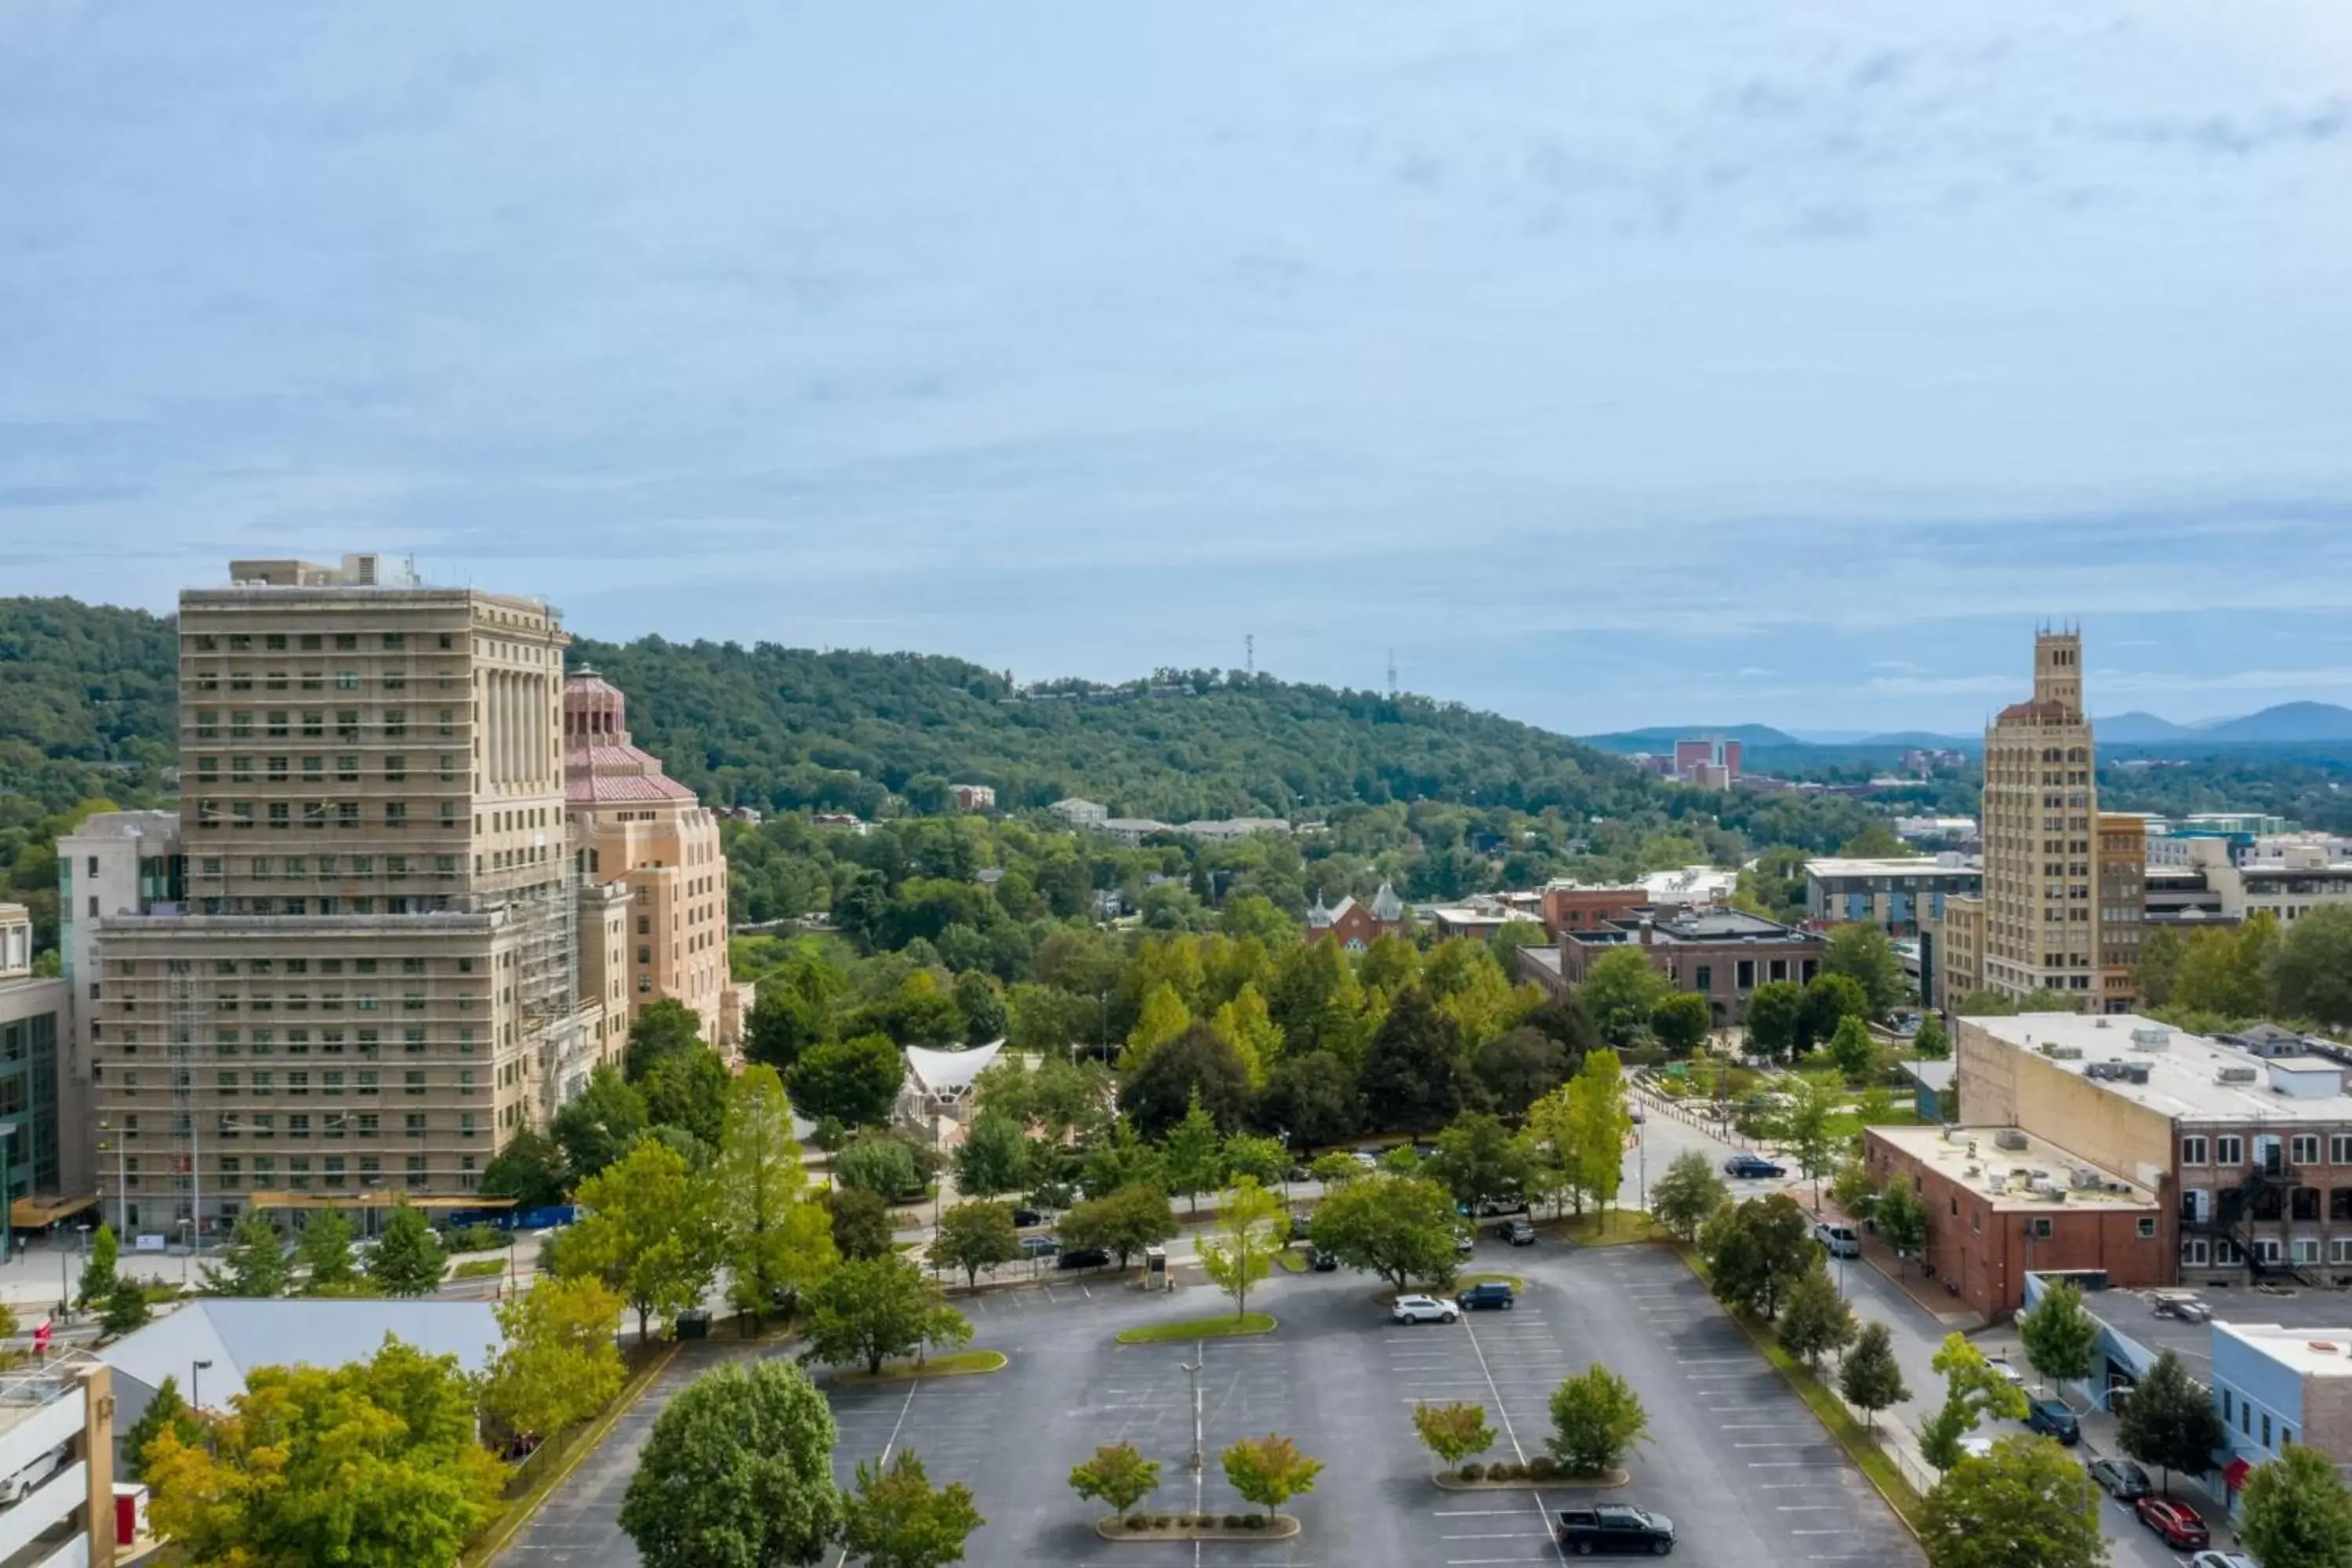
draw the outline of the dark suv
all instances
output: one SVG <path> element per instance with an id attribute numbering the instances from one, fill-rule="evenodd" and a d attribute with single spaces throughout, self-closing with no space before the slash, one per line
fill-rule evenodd
<path id="1" fill-rule="evenodd" d="M 1515 1303 L 1515 1289 L 1507 1282 L 1490 1281 L 1472 1285 L 1456 1296 L 1456 1305 L 1465 1310 L 1486 1309 L 1511 1310 Z"/>
<path id="2" fill-rule="evenodd" d="M 1668 1517 L 1622 1504 L 1603 1504 L 1561 1510 L 1556 1536 L 1562 1552 L 1589 1556 L 1598 1552 L 1667 1555 L 1676 1543 L 1674 1523 Z"/>
<path id="3" fill-rule="evenodd" d="M 2055 1439 L 2063 1446 L 2074 1446 L 2080 1441 L 2080 1426 L 2074 1413 L 2061 1401 L 2051 1399 L 2032 1402 L 2024 1423 L 2030 1429 Z"/>

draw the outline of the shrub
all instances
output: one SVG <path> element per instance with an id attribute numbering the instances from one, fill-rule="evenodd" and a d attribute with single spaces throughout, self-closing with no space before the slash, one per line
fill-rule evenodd
<path id="1" fill-rule="evenodd" d="M 1141 1531 L 1150 1527 L 1150 1521 L 1141 1515 L 1129 1515 L 1124 1521 L 1125 1527 L 1130 1531 Z"/>
<path id="2" fill-rule="evenodd" d="M 1458 1472 L 1460 1479 L 1470 1481 L 1475 1481 L 1485 1479 L 1486 1471 L 1485 1465 L 1475 1461 L 1471 1461 L 1460 1466 Z"/>
<path id="3" fill-rule="evenodd" d="M 1558 1463 L 1548 1455 L 1538 1455 L 1527 1462 L 1526 1474 L 1528 1479 L 1540 1481 L 1556 1479 L 1559 1472 Z"/>
<path id="4" fill-rule="evenodd" d="M 1263 1529 L 1268 1522 L 1267 1516 L 1255 1513 L 1244 1517 L 1244 1527 L 1247 1529 Z"/>
<path id="5" fill-rule="evenodd" d="M 508 1235 L 491 1225 L 477 1224 L 450 1230 L 443 1237 L 445 1250 L 452 1254 L 478 1252 L 503 1249 L 508 1244 Z"/>
<path id="6" fill-rule="evenodd" d="M 1175 1522 L 1171 1516 L 1155 1516 L 1152 1522 L 1155 1529 L 1167 1529 L 1171 1527 Z"/>

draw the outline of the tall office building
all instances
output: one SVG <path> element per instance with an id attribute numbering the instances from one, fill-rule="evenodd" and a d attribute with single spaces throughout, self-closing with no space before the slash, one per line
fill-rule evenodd
<path id="1" fill-rule="evenodd" d="M 2114 955 L 2102 939 L 2100 889 L 2101 861 L 2093 734 L 2083 706 L 2080 634 L 2045 631 L 2036 637 L 2032 697 L 2001 710 L 1986 731 L 1982 799 L 1983 889 L 1981 899 L 1950 899 L 1938 937 L 1937 965 L 1944 1006 L 1979 988 L 2018 998 L 2038 991 L 2061 992 L 2086 1010 L 2128 1012 L 2129 985 L 2115 986 Z"/>
<path id="2" fill-rule="evenodd" d="M 250 1203 L 275 1208 L 371 1207 L 401 1194 L 444 1204 L 462 1203 L 499 1146 L 552 1109 L 557 1079 L 576 1079 L 609 1039 L 603 995 L 582 994 L 579 890 L 567 837 L 562 746 L 562 632 L 557 611 L 537 600 L 425 584 L 378 556 L 349 556 L 336 568 L 293 561 L 235 561 L 227 585 L 183 593 L 179 616 L 182 809 L 172 899 L 106 897 L 76 912 L 76 994 L 102 1141 L 98 1177 L 112 1188 L 108 1216 L 142 1234 L 217 1233 Z"/>

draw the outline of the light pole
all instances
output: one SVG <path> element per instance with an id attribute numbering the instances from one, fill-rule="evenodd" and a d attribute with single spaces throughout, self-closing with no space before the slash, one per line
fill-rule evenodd
<path id="1" fill-rule="evenodd" d="M 0 1260 L 14 1259 L 16 1238 L 13 1221 L 13 1194 L 10 1184 L 8 1152 L 19 1125 L 15 1122 L 0 1123 Z"/>
<path id="2" fill-rule="evenodd" d="M 127 1240 L 129 1237 L 127 1212 L 127 1151 L 120 1135 L 114 1135 L 110 1140 L 118 1157 L 118 1215 L 117 1227 L 118 1242 Z M 101 1131 L 113 1132 L 110 1121 L 102 1120 L 98 1123 Z M 108 1146 L 102 1142 L 100 1148 L 104 1149 Z"/>
<path id="3" fill-rule="evenodd" d="M 1202 1470 L 1202 1405 L 1198 1379 L 1204 1362 L 1180 1363 L 1188 1375 L 1192 1409 L 1192 1444 L 1189 1462 L 1191 1469 L 1197 1474 Z"/>
<path id="4" fill-rule="evenodd" d="M 191 1394 L 189 1404 L 191 1410 L 200 1413 L 202 1408 L 200 1395 L 200 1373 L 210 1368 L 215 1364 L 210 1359 L 198 1359 L 191 1362 Z"/>

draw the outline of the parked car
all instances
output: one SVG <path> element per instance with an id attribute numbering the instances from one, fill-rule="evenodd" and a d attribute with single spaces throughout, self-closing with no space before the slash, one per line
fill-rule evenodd
<path id="1" fill-rule="evenodd" d="M 1035 1208 L 1017 1207 L 1013 1212 L 1013 1218 L 1016 1227 L 1024 1228 L 1039 1226 L 1045 1222 L 1043 1214 Z"/>
<path id="2" fill-rule="evenodd" d="M 2200 1324 L 2210 1321 L 2211 1310 L 2206 1304 L 2191 1298 L 2165 1296 L 2157 1298 L 2152 1306 L 2153 1316 L 2175 1320 L 2192 1324 Z"/>
<path id="3" fill-rule="evenodd" d="M 1777 1178 L 1786 1175 L 1785 1168 L 1752 1152 L 1744 1152 L 1728 1157 L 1724 1163 L 1722 1168 L 1726 1175 L 1738 1179 Z"/>
<path id="4" fill-rule="evenodd" d="M 1352 1152 L 1351 1158 L 1360 1166 L 1368 1170 L 1378 1170 L 1381 1163 L 1381 1156 L 1375 1152 L 1363 1150 L 1359 1150 Z"/>
<path id="5" fill-rule="evenodd" d="M 1474 1231 L 1466 1226 L 1460 1226 L 1455 1231 L 1455 1249 L 1457 1254 L 1466 1256 L 1472 1254 L 1475 1247 L 1475 1236 Z"/>
<path id="6" fill-rule="evenodd" d="M 2178 1551 L 2210 1546 L 2210 1533 L 2204 1521 L 2195 1510 L 2187 1503 L 2159 1497 L 2151 1496 L 2139 1499 L 2135 1507 L 2140 1521 L 2162 1538 L 2168 1545 Z"/>
<path id="7" fill-rule="evenodd" d="M 2079 1444 L 2081 1435 L 2079 1423 L 2074 1412 L 2058 1399 L 2032 1401 L 2024 1422 L 2029 1429 L 2053 1438 L 2065 1447 Z"/>
<path id="8" fill-rule="evenodd" d="M 1019 1239 L 1020 1255 L 1025 1258 L 1036 1258 L 1053 1255 L 1060 1251 L 1059 1237 L 1049 1233 L 1023 1236 Z"/>
<path id="9" fill-rule="evenodd" d="M 1631 1553 L 1664 1556 L 1672 1552 L 1675 1543 L 1675 1525 L 1669 1517 L 1620 1503 L 1567 1509 L 1560 1511 L 1555 1537 L 1563 1552 L 1579 1555 L 1603 1553 Z"/>
<path id="10" fill-rule="evenodd" d="M 1310 1247 L 1308 1254 L 1308 1262 L 1310 1269 L 1319 1272 L 1336 1271 L 1339 1262 L 1334 1254 L 1318 1247 Z"/>
<path id="11" fill-rule="evenodd" d="M 1529 1205 L 1524 1197 L 1481 1200 L 1473 1210 L 1475 1218 L 1489 1218 L 1527 1213 Z"/>
<path id="12" fill-rule="evenodd" d="M 1535 1227 L 1528 1218 L 1520 1217 L 1509 1221 L 1503 1229 L 1503 1238 L 1511 1246 L 1517 1247 L 1533 1245 L 1538 1237 Z"/>
<path id="13" fill-rule="evenodd" d="M 1440 1152 L 1438 1146 L 1431 1143 L 1416 1143 L 1412 1146 L 1412 1154 L 1420 1161 L 1425 1162 L 1435 1159 Z"/>
<path id="14" fill-rule="evenodd" d="M 0 1481 L 0 1508 L 13 1507 L 57 1473 L 65 1464 L 68 1456 L 68 1445 L 62 1444 L 38 1456 L 18 1471 Z"/>
<path id="15" fill-rule="evenodd" d="M 1079 1248 L 1059 1252 L 1057 1267 L 1065 1270 L 1107 1267 L 1112 1262 L 1110 1252 L 1102 1248 Z"/>
<path id="16" fill-rule="evenodd" d="M 2216 1551 L 2200 1552 L 2188 1560 L 2189 1568 L 2261 1568 L 2254 1558 L 2242 1553 Z"/>
<path id="17" fill-rule="evenodd" d="M 1851 1226 L 1832 1222 L 1819 1222 L 1813 1227 L 1814 1239 L 1832 1256 L 1850 1258 L 1861 1257 L 1858 1235 Z"/>
<path id="18" fill-rule="evenodd" d="M 1459 1309 L 1454 1304 L 1425 1295 L 1415 1294 L 1399 1297 L 1391 1311 L 1392 1320 L 1399 1322 L 1413 1323 L 1432 1321 L 1449 1323 L 1455 1321 L 1459 1316 Z"/>
<path id="19" fill-rule="evenodd" d="M 1500 1281 L 1488 1281 L 1472 1285 L 1455 1297 L 1456 1304 L 1464 1310 L 1511 1310 L 1515 1304 L 1516 1291 L 1510 1284 Z"/>
<path id="20" fill-rule="evenodd" d="M 2116 1500 L 2128 1504 L 2153 1494 L 2155 1489 L 2145 1470 L 2133 1460 L 2117 1456 L 2095 1459 L 2086 1468 L 2092 1479 Z"/>
<path id="21" fill-rule="evenodd" d="M 1994 1438 L 1987 1435 L 1978 1434 L 1963 1437 L 1958 1445 L 1961 1452 L 1965 1458 L 1986 1458 L 1991 1455 L 1994 1445 Z"/>
<path id="22" fill-rule="evenodd" d="M 2027 1378 L 2002 1356 L 1987 1357 L 1989 1365 L 1993 1372 L 2011 1385 L 2021 1389 L 2027 1385 Z"/>

